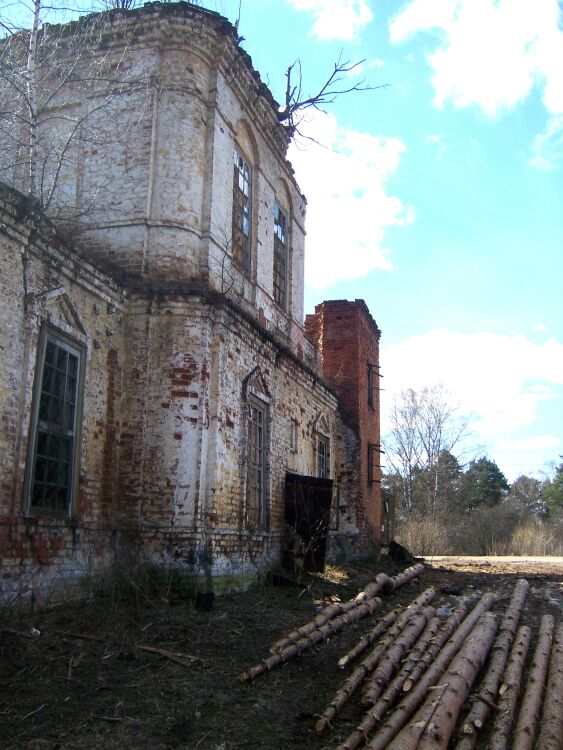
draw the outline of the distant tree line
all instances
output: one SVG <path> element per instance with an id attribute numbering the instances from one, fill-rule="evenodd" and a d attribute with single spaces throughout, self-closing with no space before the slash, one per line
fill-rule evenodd
<path id="1" fill-rule="evenodd" d="M 447 391 L 440 385 L 418 391 L 410 390 L 402 392 L 391 409 L 391 429 L 384 441 L 388 470 L 383 474 L 382 487 L 384 498 L 395 507 L 396 539 L 416 554 L 506 554 L 563 555 L 563 462 L 541 478 L 521 475 L 510 485 L 494 460 L 485 455 L 470 458 L 471 440 L 468 420 L 459 416 L 458 408 L 452 405 Z"/>

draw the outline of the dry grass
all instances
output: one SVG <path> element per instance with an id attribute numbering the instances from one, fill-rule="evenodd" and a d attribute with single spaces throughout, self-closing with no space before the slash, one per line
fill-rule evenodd
<path id="1" fill-rule="evenodd" d="M 318 737 L 313 730 L 314 716 L 322 710 L 342 683 L 343 675 L 336 662 L 373 623 L 369 618 L 345 629 L 329 641 L 250 684 L 240 686 L 238 674 L 267 655 L 269 645 L 288 630 L 305 622 L 328 601 L 351 598 L 382 569 L 394 575 L 406 566 L 394 566 L 384 557 L 361 566 L 328 567 L 324 575 L 309 576 L 298 586 L 276 586 L 264 583 L 247 592 L 219 598 L 210 612 L 202 612 L 173 592 L 175 587 L 155 588 L 150 594 L 141 586 L 113 587 L 87 605 L 60 607 L 28 617 L 4 619 L 4 625 L 16 631 L 35 626 L 42 634 L 35 640 L 3 631 L 0 643 L 0 747 L 9 750 L 124 750 L 316 750 L 337 745 L 355 725 L 359 715 L 354 706 L 342 713 L 329 736 Z M 384 611 L 409 602 L 428 586 L 454 585 L 463 595 L 493 589 L 506 598 L 517 574 L 458 573 L 427 568 L 421 578 L 392 593 L 384 602 Z M 533 626 L 549 605 L 543 589 L 561 576 L 535 576 L 526 621 Z M 139 644 L 198 657 L 184 660 L 138 650 Z M 452 600 L 445 594 L 435 604 Z M 167 589 L 171 596 L 163 602 L 162 595 Z"/>

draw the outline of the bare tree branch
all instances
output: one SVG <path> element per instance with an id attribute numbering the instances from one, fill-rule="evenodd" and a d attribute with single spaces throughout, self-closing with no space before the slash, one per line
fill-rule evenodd
<path id="1" fill-rule="evenodd" d="M 352 85 L 345 85 L 344 81 L 362 65 L 365 60 L 354 62 L 348 60 L 342 61 L 342 53 L 334 64 L 332 72 L 320 87 L 316 93 L 303 96 L 303 80 L 301 63 L 300 59 L 295 60 L 286 70 L 286 83 L 284 108 L 278 112 L 278 118 L 288 129 L 292 136 L 298 126 L 299 116 L 307 109 L 312 108 L 323 111 L 323 107 L 334 102 L 338 96 L 354 92 L 370 91 L 386 87 L 386 84 L 375 86 L 368 84 L 364 78 Z"/>

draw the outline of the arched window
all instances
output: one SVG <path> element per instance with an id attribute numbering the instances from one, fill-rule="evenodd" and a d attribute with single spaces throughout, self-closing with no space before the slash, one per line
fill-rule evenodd
<path id="1" fill-rule="evenodd" d="M 274 300 L 279 307 L 285 311 L 287 310 L 288 292 L 289 258 L 289 236 L 288 215 L 276 199 L 274 210 L 274 251 L 273 274 L 273 284 Z"/>
<path id="2" fill-rule="evenodd" d="M 252 168 L 249 162 L 239 149 L 235 146 L 234 151 L 233 194 L 232 225 L 232 253 L 234 261 L 245 273 L 249 274 L 251 270 L 252 214 Z"/>

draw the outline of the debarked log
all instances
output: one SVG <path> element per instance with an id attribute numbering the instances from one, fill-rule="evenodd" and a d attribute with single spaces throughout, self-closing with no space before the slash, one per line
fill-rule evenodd
<path id="1" fill-rule="evenodd" d="M 487 612 L 481 616 L 472 632 L 465 641 L 446 672 L 440 678 L 440 684 L 432 686 L 423 704 L 412 719 L 388 746 L 388 750 L 446 750 L 453 734 L 458 716 L 476 678 L 486 659 L 493 641 L 497 626 L 497 619 L 494 614 Z"/>
<path id="2" fill-rule="evenodd" d="M 535 750 L 560 750 L 563 746 L 563 620 L 558 625 L 553 644 L 541 723 L 541 729 Z"/>
<path id="3" fill-rule="evenodd" d="M 542 703 L 552 646 L 555 623 L 554 617 L 548 614 L 542 617 L 538 638 L 530 671 L 528 676 L 527 685 L 519 711 L 518 721 L 515 731 L 512 750 L 532 750 Z"/>
<path id="4" fill-rule="evenodd" d="M 508 743 L 517 701 L 519 696 L 524 664 L 528 652 L 531 635 L 531 629 L 526 626 L 521 626 L 518 630 L 515 642 L 512 648 L 502 683 L 499 689 L 498 710 L 495 715 L 493 727 L 488 745 L 489 750 L 506 750 Z"/>
<path id="5" fill-rule="evenodd" d="M 424 698 L 429 688 L 436 684 L 456 654 L 482 614 L 492 607 L 496 597 L 490 593 L 484 595 L 469 614 L 462 621 L 450 638 L 415 684 L 410 687 L 409 691 L 398 706 L 376 733 L 369 744 L 370 750 L 385 750 L 390 742 L 407 722 Z M 353 750 L 366 742 L 367 736 L 364 730 L 359 727 L 338 747 L 338 750 Z"/>
<path id="6" fill-rule="evenodd" d="M 373 581 L 355 597 L 347 602 L 338 602 L 330 604 L 322 610 L 310 621 L 292 631 L 272 645 L 269 649 L 271 653 L 277 653 L 319 628 L 337 616 L 347 612 L 375 597 L 381 592 L 389 593 L 394 587 L 393 579 L 384 573 L 379 573 Z"/>
<path id="7" fill-rule="evenodd" d="M 506 666 L 510 649 L 513 643 L 523 607 L 525 602 L 529 586 L 525 579 L 521 579 L 516 584 L 509 604 L 501 620 L 487 669 L 479 687 L 479 695 L 473 698 L 469 711 L 463 722 L 462 732 L 463 736 L 456 746 L 456 750 L 473 750 L 479 732 L 486 723 L 491 711 L 491 705 L 496 704 L 498 691 Z"/>
<path id="8" fill-rule="evenodd" d="M 262 662 L 250 668 L 239 676 L 241 684 L 252 680 L 286 662 L 291 658 L 302 653 L 314 645 L 327 639 L 347 625 L 360 619 L 380 609 L 382 605 L 381 599 L 374 598 L 346 613 L 337 617 L 286 648 L 272 655 Z"/>
<path id="9" fill-rule="evenodd" d="M 366 688 L 361 700 L 361 705 L 366 706 L 373 705 L 377 700 L 394 674 L 399 670 L 403 657 L 410 650 L 430 619 L 436 615 L 436 610 L 432 607 L 426 607 L 418 613 L 413 616 L 401 634 L 387 650 L 377 667 L 366 681 Z"/>
<path id="10" fill-rule="evenodd" d="M 393 625 L 381 640 L 354 670 L 344 683 L 331 702 L 325 709 L 315 725 L 316 732 L 321 733 L 327 729 L 334 718 L 360 686 L 365 678 L 377 665 L 388 649 L 413 617 L 436 595 L 435 589 L 430 587 L 412 601 L 407 608 L 400 613 Z"/>

